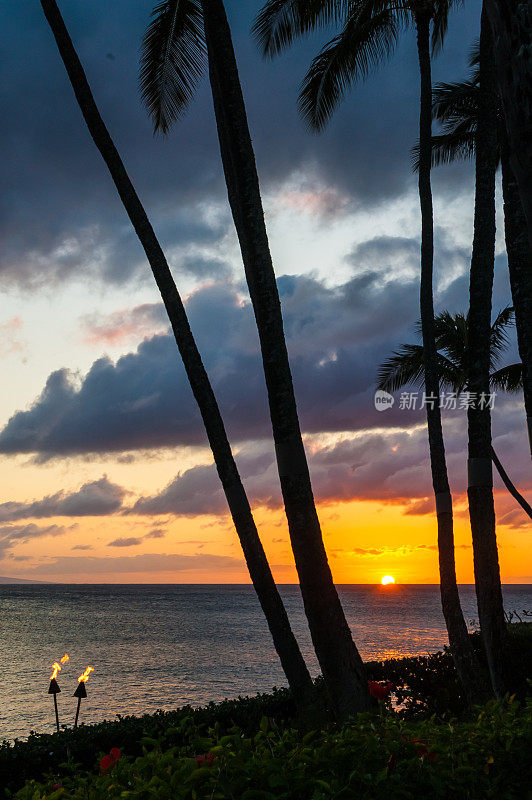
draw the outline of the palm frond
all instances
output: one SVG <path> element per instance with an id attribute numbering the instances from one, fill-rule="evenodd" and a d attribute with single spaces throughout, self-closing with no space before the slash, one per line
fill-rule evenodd
<path id="1" fill-rule="evenodd" d="M 441 51 L 448 26 L 448 20 L 449 14 L 453 6 L 459 5 L 463 4 L 464 0 L 437 0 L 434 5 L 433 20 L 433 25 L 431 41 L 432 47 L 432 55 L 435 55 Z"/>
<path id="2" fill-rule="evenodd" d="M 181 115 L 193 96 L 196 85 L 205 68 L 206 58 L 201 0 L 165 0 L 154 7 L 149 24 L 144 35 L 141 48 L 140 83 L 142 98 L 153 121 L 155 131 L 160 130 L 166 134 L 171 125 Z"/>
<path id="3" fill-rule="evenodd" d="M 463 130 L 458 127 L 453 131 L 447 133 L 439 134 L 432 136 L 431 140 L 432 150 L 432 167 L 448 164 L 461 159 L 469 159 L 474 156 L 476 143 L 475 135 L 475 131 Z M 419 169 L 419 142 L 411 149 L 413 171 L 417 172 Z"/>
<path id="4" fill-rule="evenodd" d="M 391 392 L 396 391 L 409 383 L 420 386 L 424 384 L 423 346 L 404 344 L 380 365 L 377 376 L 377 388 L 384 391 Z"/>
<path id="5" fill-rule="evenodd" d="M 490 376 L 490 384 L 493 389 L 510 392 L 516 392 L 523 389 L 523 377 L 522 364 L 521 362 L 503 367 L 494 372 Z"/>
<path id="6" fill-rule="evenodd" d="M 377 381 L 377 388 L 389 392 L 397 391 L 409 383 L 420 387 L 424 387 L 424 368 L 423 347 L 419 345 L 404 344 L 388 359 L 379 366 Z M 439 382 L 442 387 L 446 385 L 456 389 L 457 386 L 461 386 L 461 377 L 458 373 L 454 364 L 442 354 L 437 353 Z"/>
<path id="7" fill-rule="evenodd" d="M 480 41 L 477 39 L 472 46 L 470 51 L 469 60 L 469 66 L 473 68 L 478 68 L 480 63 Z"/>
<path id="8" fill-rule="evenodd" d="M 389 55 L 397 43 L 400 30 L 409 24 L 409 16 L 402 9 L 390 11 L 387 7 L 375 14 L 375 3 L 369 0 L 358 5 L 356 11 L 350 15 L 341 33 L 325 45 L 313 61 L 303 81 L 299 99 L 300 110 L 310 127 L 319 130 L 323 128 L 332 114 L 341 98 L 350 86 L 367 76 L 371 69 Z"/>
<path id="9" fill-rule="evenodd" d="M 490 337 L 490 358 L 491 368 L 494 369 L 502 353 L 509 344 L 508 331 L 515 323 L 514 310 L 512 306 L 508 306 L 499 312 L 491 326 Z"/>
<path id="10" fill-rule="evenodd" d="M 434 86 L 432 103 L 433 118 L 447 125 L 454 125 L 461 122 L 466 118 L 473 120 L 475 125 L 478 113 L 479 97 L 479 86 L 476 82 L 469 80 L 449 83 L 441 83 Z"/>
<path id="11" fill-rule="evenodd" d="M 252 34 L 260 47 L 264 56 L 273 57 L 291 45 L 296 38 L 307 34 L 316 29 L 345 20 L 349 11 L 350 2 L 346 0 L 268 0 L 257 16 L 252 28 Z"/>

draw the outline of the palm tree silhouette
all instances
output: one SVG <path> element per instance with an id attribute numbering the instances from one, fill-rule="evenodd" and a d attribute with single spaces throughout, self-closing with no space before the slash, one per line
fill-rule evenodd
<path id="1" fill-rule="evenodd" d="M 518 345 L 523 371 L 524 400 L 530 449 L 532 457 L 532 252 L 526 233 L 526 221 L 515 177 L 510 161 L 507 133 L 499 97 L 497 92 L 493 97 L 491 107 L 493 116 L 497 123 L 497 145 L 499 162 L 501 167 L 504 208 L 505 237 L 513 305 L 515 310 Z M 479 52 L 478 45 L 473 48 L 470 63 L 473 71 L 468 81 L 438 84 L 433 90 L 433 117 L 442 124 L 442 133 L 432 136 L 432 166 L 450 163 L 458 159 L 474 158 L 480 99 Z M 419 149 L 417 145 L 414 149 L 414 165 L 417 170 Z"/>
<path id="2" fill-rule="evenodd" d="M 467 315 L 459 313 L 452 315 L 446 310 L 435 316 L 435 332 L 438 355 L 438 369 L 440 380 L 440 390 L 446 388 L 451 390 L 457 397 L 467 390 L 466 354 L 468 322 Z M 410 383 L 424 388 L 423 349 L 421 345 L 403 344 L 379 368 L 376 388 L 389 392 L 397 391 Z M 491 327 L 490 347 L 491 351 L 491 365 L 490 386 L 491 390 L 516 392 L 523 389 L 521 362 L 495 369 L 508 343 L 507 330 L 513 323 L 513 307 L 507 307 L 498 314 Z M 528 515 L 532 518 L 532 508 L 511 481 L 492 447 L 492 459 L 506 487 Z M 420 333 L 419 322 L 416 329 Z"/>
<path id="3" fill-rule="evenodd" d="M 355 645 L 334 585 L 318 518 L 301 434 L 284 333 L 280 301 L 267 237 L 257 172 L 230 30 L 222 0 L 167 0 L 156 5 L 144 38 L 140 73 L 142 93 L 156 130 L 166 132 L 191 100 L 197 82 L 204 68 L 208 68 L 222 161 L 230 204 L 259 335 L 278 469 L 290 536 L 306 614 L 315 650 L 330 697 L 333 712 L 338 719 L 368 708 L 371 704 L 363 663 Z"/>
<path id="4" fill-rule="evenodd" d="M 419 168 L 419 191 L 421 215 L 421 263 L 420 304 L 426 392 L 430 396 L 438 397 L 437 355 L 434 330 L 433 287 L 433 216 L 431 182 L 432 93 L 431 78 L 431 49 L 436 50 L 442 45 L 453 0 L 355 0 L 349 3 L 336 0 L 315 0 L 305 3 L 288 0 L 268 0 L 255 21 L 253 31 L 265 55 L 273 56 L 291 44 L 295 38 L 332 23 L 340 26 L 340 32 L 326 44 L 312 62 L 303 82 L 299 100 L 300 112 L 314 130 L 322 130 L 349 87 L 367 76 L 371 68 L 389 56 L 398 41 L 400 33 L 412 25 L 416 30 L 420 80 Z M 464 691 L 470 702 L 474 699 L 478 670 L 462 612 L 456 579 L 452 509 L 439 404 L 426 405 L 431 471 L 436 503 L 441 600 L 453 657 Z"/>
<path id="5" fill-rule="evenodd" d="M 532 32 L 532 0 L 486 0 L 486 7 L 494 39 L 494 58 L 497 70 L 497 83 L 504 113 L 505 125 L 508 135 L 508 151 L 516 177 L 516 184 L 523 207 L 528 233 L 529 245 L 532 249 L 532 140 L 530 133 L 532 126 L 532 83 L 530 79 L 530 62 L 528 56 Z"/>
<path id="6" fill-rule="evenodd" d="M 277 652 L 296 701 L 301 705 L 307 702 L 313 691 L 311 678 L 290 625 L 283 603 L 272 575 L 232 453 L 218 405 L 191 331 L 184 307 L 164 254 L 150 222 L 96 105 L 90 87 L 55 0 L 41 0 L 42 7 L 53 34 L 90 134 L 108 168 L 122 202 L 145 252 L 171 323 L 174 336 L 193 392 L 200 411 L 219 475 L 254 587 L 267 620 Z"/>
<path id="7" fill-rule="evenodd" d="M 496 93 L 492 35 L 485 8 L 482 8 L 479 55 L 479 100 L 475 152 L 475 188 L 473 244 L 469 280 L 469 306 L 466 363 L 468 386 L 474 400 L 467 409 L 468 429 L 468 502 L 473 544 L 475 583 L 480 626 L 495 695 L 501 699 L 511 688 L 511 671 L 507 654 L 507 632 L 503 604 L 497 544 L 492 472 L 491 415 L 489 404 L 482 404 L 482 397 L 489 393 L 490 381 L 490 343 L 491 313 L 495 252 L 495 204 L 494 200 L 495 178 L 498 160 L 497 145 L 497 125 L 492 112 L 493 99 Z"/>

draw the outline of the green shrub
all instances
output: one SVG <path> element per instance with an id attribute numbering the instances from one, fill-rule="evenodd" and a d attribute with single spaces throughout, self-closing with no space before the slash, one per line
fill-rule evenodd
<path id="1" fill-rule="evenodd" d="M 99 762 L 94 752 L 93 770 L 83 771 L 74 767 L 64 772 L 59 785 L 53 777 L 46 783 L 30 782 L 16 794 L 18 800 L 89 800 L 128 798 L 132 800 L 278 800 L 330 800 L 334 798 L 384 800 L 392 798 L 455 798 L 512 800 L 527 797 L 532 778 L 529 748 L 532 735 L 532 709 L 515 701 L 505 705 L 489 704 L 473 721 L 450 723 L 404 720 L 396 714 L 367 714 L 344 726 L 305 733 L 271 722 L 265 717 L 252 735 L 235 725 L 226 733 L 218 723 L 207 729 L 195 721 L 193 715 L 183 718 L 175 730 L 169 729 L 158 738 L 144 737 L 142 755 L 131 758 L 127 752 L 106 774 L 99 774 Z"/>

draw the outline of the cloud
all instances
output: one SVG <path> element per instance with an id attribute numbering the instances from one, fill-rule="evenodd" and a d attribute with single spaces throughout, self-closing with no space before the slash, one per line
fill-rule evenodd
<path id="1" fill-rule="evenodd" d="M 375 411 L 373 400 L 374 383 L 378 364 L 403 340 L 410 338 L 417 315 L 417 281 L 403 277 L 396 279 L 375 267 L 334 288 L 308 277 L 282 276 L 278 282 L 283 305 L 286 332 L 302 426 L 308 432 L 354 430 L 384 425 L 404 425 L 406 416 L 395 407 L 384 416 Z M 115 363 L 105 356 L 96 360 L 80 384 L 65 368 L 51 373 L 42 392 L 29 410 L 15 413 L 0 433 L 0 453 L 37 453 L 41 459 L 64 455 L 113 452 L 205 443 L 205 433 L 174 340 L 170 335 L 158 335 L 144 340 L 135 351 L 123 356 Z M 210 376 L 232 441 L 269 437 L 271 431 L 256 330 L 250 303 L 244 301 L 236 285 L 211 284 L 196 291 L 188 300 L 187 309 L 200 352 Z"/>
<path id="2" fill-rule="evenodd" d="M 5 21 L 1 68 L 11 78 L 2 86 L 2 106 L 18 110 L 6 118 L 1 134 L 3 203 L 0 231 L 3 242 L 0 272 L 4 279 L 25 286 L 85 278 L 123 283 L 146 272 L 145 261 L 100 158 L 86 130 L 49 31 L 38 4 L 17 3 Z M 228 0 L 227 4 L 262 182 L 265 189 L 279 188 L 291 174 L 312 174 L 356 205 L 375 206 L 415 185 L 408 152 L 416 137 L 418 122 L 418 69 L 413 35 L 403 36 L 391 60 L 349 94 L 322 137 L 310 136 L 297 114 L 297 89 L 313 55 L 331 32 L 298 42 L 290 52 L 272 62 L 263 60 L 249 34 L 257 3 Z M 155 137 L 138 96 L 138 44 L 149 17 L 149 6 L 118 0 L 110 5 L 98 0 L 89 4 L 73 0 L 65 11 L 66 21 L 85 67 L 106 122 L 153 218 L 162 243 L 169 251 L 220 241 L 230 227 L 227 219 L 221 229 L 205 221 L 213 204 L 227 206 L 210 94 L 206 81 L 202 82 L 189 112 L 168 138 Z M 479 26 L 480 6 L 478 0 L 452 13 L 445 50 L 434 63 L 434 81 L 458 79 L 465 75 L 468 49 Z M 454 192 L 469 180 L 471 168 L 462 166 L 435 171 L 435 187 Z M 329 214 L 330 200 L 309 195 L 298 200 L 319 213 Z M 28 58 L 20 59 L 21 41 L 27 46 Z M 112 46 L 113 60 L 106 56 Z"/>
<path id="3" fill-rule="evenodd" d="M 118 538 L 108 543 L 108 546 L 113 547 L 129 547 L 139 545 L 143 542 L 143 537 L 127 537 L 125 538 Z"/>
<path id="4" fill-rule="evenodd" d="M 26 343 L 19 339 L 18 335 L 24 326 L 22 318 L 18 315 L 0 324 L 0 355 L 4 356 L 13 353 L 23 353 L 26 349 Z"/>
<path id="5" fill-rule="evenodd" d="M 164 307 L 161 303 L 145 303 L 130 309 L 124 309 L 107 315 L 95 314 L 85 317 L 82 323 L 85 330 L 84 340 L 92 344 L 115 345 L 133 340 L 137 341 L 141 338 L 165 331 L 169 328 L 168 318 Z"/>
<path id="6" fill-rule="evenodd" d="M 0 526 L 0 558 L 4 558 L 7 555 L 12 555 L 8 552 L 17 544 L 29 542 L 28 541 L 49 536 L 55 537 L 60 536 L 71 530 L 73 526 L 66 527 L 57 525 L 39 526 L 34 523 L 27 524 L 7 525 Z"/>
<path id="7" fill-rule="evenodd" d="M 143 537 L 146 539 L 160 539 L 165 537 L 167 532 L 162 529 L 158 528 L 155 528 Z"/>
<path id="8" fill-rule="evenodd" d="M 109 481 L 105 475 L 101 479 L 86 483 L 78 490 L 69 493 L 62 491 L 31 502 L 15 502 L 11 501 L 0 504 L 0 522 L 4 522 L 30 518 L 41 518 L 63 516 L 77 517 L 90 516 L 101 516 L 114 513 L 121 508 L 123 499 L 127 493 L 125 489 Z"/>
<path id="9" fill-rule="evenodd" d="M 214 465 L 203 465 L 191 468 L 179 474 L 160 492 L 152 496 L 139 498 L 130 510 L 132 514 L 147 515 L 171 514 L 192 517 L 206 514 L 215 514 L 227 513 L 228 506 Z M 255 455 L 241 455 L 237 459 L 241 476 L 247 484 L 250 478 L 261 478 L 274 461 L 273 453 L 262 453 Z M 267 486 L 266 495 L 259 496 L 257 481 L 254 481 L 250 497 L 256 505 L 269 505 L 272 499 L 270 493 L 278 494 L 274 486 Z"/>
<path id="10" fill-rule="evenodd" d="M 88 556 L 61 556 L 50 560 L 25 571 L 27 575 L 54 575 L 69 576 L 79 574 L 92 574 L 97 575 L 153 572 L 162 573 L 172 573 L 176 579 L 181 575 L 185 576 L 199 572 L 233 571 L 240 572 L 246 568 L 242 559 L 205 553 L 200 554 L 186 555 L 169 553 L 167 554 L 145 554 L 133 556 L 104 557 Z"/>
<path id="11" fill-rule="evenodd" d="M 39 526 L 33 523 L 22 525 L 0 526 L 0 537 L 8 539 L 11 541 L 19 540 L 20 541 L 27 541 L 31 539 L 49 536 L 55 536 L 62 535 L 68 528 L 54 524 L 46 526 Z"/>

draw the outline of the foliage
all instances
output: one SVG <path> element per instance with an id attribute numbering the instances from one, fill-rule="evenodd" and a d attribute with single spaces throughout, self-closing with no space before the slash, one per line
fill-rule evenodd
<path id="1" fill-rule="evenodd" d="M 12 793 L 30 778 L 41 780 L 46 774 L 53 773 L 58 781 L 71 774 L 79 774 L 79 770 L 91 771 L 103 756 L 116 747 L 130 761 L 143 755 L 144 740 L 163 741 L 168 748 L 183 746 L 181 727 L 185 719 L 199 731 L 215 727 L 221 734 L 236 726 L 244 736 L 252 736 L 260 727 L 261 719 L 265 716 L 281 728 L 300 727 L 303 736 L 309 725 L 298 719 L 290 693 L 287 689 L 274 689 L 271 693 L 225 701 L 198 709 L 187 708 L 137 717 L 122 717 L 117 720 L 62 731 L 58 734 L 32 734 L 27 741 L 5 742 L 0 746 L 0 787 L 7 786 Z M 427 719 L 446 723 L 452 718 L 463 718 L 466 712 L 461 690 L 450 653 L 446 651 L 426 656 L 366 663 L 368 680 L 394 684 L 394 700 L 399 703 L 396 717 L 411 722 Z M 529 676 L 524 673 L 532 662 L 532 624 L 524 622 L 509 625 L 510 658 L 524 670 L 520 678 L 522 685 Z M 471 635 L 480 662 L 485 663 L 479 633 Z M 318 677 L 316 684 L 318 695 L 326 696 L 323 680 Z M 480 679 L 488 686 L 487 674 Z"/>
<path id="2" fill-rule="evenodd" d="M 168 800 L 214 798 L 241 798 L 245 800 L 356 798 L 466 797 L 486 800 L 497 797 L 518 798 L 526 796 L 532 775 L 528 749 L 532 730 L 532 709 L 514 701 L 507 704 L 490 703 L 471 721 L 442 724 L 433 720 L 405 721 L 395 714 L 364 714 L 340 728 L 331 727 L 305 733 L 263 718 L 252 734 L 235 725 L 225 732 L 218 722 L 207 729 L 197 723 L 192 715 L 184 716 L 179 725 L 156 738 L 143 737 L 143 753 L 137 757 L 125 755 L 103 774 L 98 769 L 97 754 L 93 752 L 93 768 L 85 772 L 75 768 L 59 782 L 53 778 L 41 784 L 30 782 L 17 793 L 18 800 L 88 800 L 128 798 L 132 800 Z"/>
<path id="3" fill-rule="evenodd" d="M 434 330 L 438 361 L 438 369 L 441 387 L 449 387 L 458 395 L 467 389 L 467 368 L 466 363 L 468 316 L 461 313 L 452 314 L 444 310 L 434 318 Z M 490 384 L 492 389 L 515 391 L 522 389 L 522 363 L 496 368 L 509 343 L 508 332 L 514 322 L 514 307 L 508 306 L 498 313 L 491 327 L 490 340 Z M 387 391 L 396 391 L 409 383 L 420 386 L 424 386 L 423 346 L 404 344 L 379 366 L 377 388 Z M 416 330 L 421 336 L 421 323 L 417 322 Z"/>
<path id="4" fill-rule="evenodd" d="M 7 787 L 12 791 L 29 778 L 39 778 L 51 770 L 62 773 L 73 763 L 87 769 L 92 767 L 96 753 L 108 753 L 112 747 L 118 747 L 131 757 L 142 754 L 141 740 L 145 737 L 157 739 L 173 730 L 178 730 L 183 718 L 192 718 L 197 726 L 210 726 L 216 721 L 226 728 L 237 725 L 245 731 L 255 730 L 264 715 L 281 720 L 292 718 L 296 712 L 289 689 L 275 689 L 270 693 L 213 703 L 199 709 L 184 707 L 174 711 L 160 711 L 138 717 L 127 716 L 76 729 L 66 729 L 57 734 L 31 734 L 27 741 L 16 740 L 13 744 L 5 741 L 0 746 L 0 788 Z"/>

